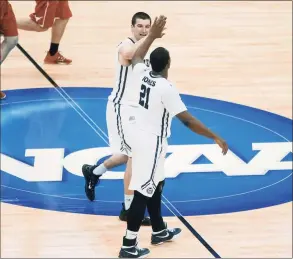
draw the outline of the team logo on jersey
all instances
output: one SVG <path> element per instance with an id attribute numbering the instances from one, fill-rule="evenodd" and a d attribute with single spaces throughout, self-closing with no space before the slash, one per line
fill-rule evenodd
<path id="1" fill-rule="evenodd" d="M 118 215 L 123 201 L 123 183 L 124 165 L 113 169 L 102 176 L 100 184 L 96 189 L 96 202 L 89 202 L 84 193 L 84 181 L 80 167 L 86 163 L 92 164 L 111 155 L 107 142 L 107 130 L 105 118 L 107 99 L 111 89 L 100 88 L 66 88 L 67 93 L 74 99 L 74 103 L 68 99 L 63 99 L 55 89 L 18 90 L 9 91 L 8 98 L 1 102 L 1 201 L 18 205 L 44 209 L 70 212 L 109 215 Z M 169 140 L 169 147 L 165 164 L 166 180 L 163 195 L 183 215 L 201 215 L 242 211 L 267 207 L 292 201 L 292 120 L 260 110 L 232 103 L 186 95 L 182 95 L 183 100 L 191 113 L 227 140 L 230 149 L 226 156 L 222 155 L 218 146 L 211 141 L 193 133 L 174 118 L 171 129 L 172 134 Z M 172 215 L 163 205 L 163 215 Z"/>

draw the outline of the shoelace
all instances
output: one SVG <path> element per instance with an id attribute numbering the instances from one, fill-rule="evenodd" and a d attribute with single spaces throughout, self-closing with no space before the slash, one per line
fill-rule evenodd
<path id="1" fill-rule="evenodd" d="M 136 250 L 141 251 L 144 249 L 140 248 L 137 244 L 135 247 Z"/>
<path id="2" fill-rule="evenodd" d="M 57 60 L 61 62 L 67 61 L 66 60 L 66 58 L 59 53 Z"/>

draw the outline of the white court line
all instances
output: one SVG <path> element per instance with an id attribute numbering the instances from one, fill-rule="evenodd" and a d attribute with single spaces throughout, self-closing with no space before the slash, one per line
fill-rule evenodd
<path id="1" fill-rule="evenodd" d="M 64 199 L 77 200 L 81 200 L 88 201 L 88 199 L 80 198 L 71 197 L 60 195 L 49 194 L 37 192 L 21 189 L 16 188 L 4 185 L 1 184 L 1 188 L 2 187 L 19 191 L 28 193 L 33 194 L 49 197 L 60 198 Z M 98 200 L 93 201 L 96 202 L 113 203 L 120 203 L 123 201 L 110 201 Z M 2 200 L 0 201 L 4 201 L 6 200 Z M 80 195 L 79 193 L 78 195 Z"/>
<path id="2" fill-rule="evenodd" d="M 88 121 L 67 99 L 67 98 L 64 97 L 61 92 L 60 93 L 57 87 L 54 87 L 55 90 L 56 88 L 56 90 L 67 103 L 74 109 L 87 124 L 93 129 L 98 136 L 100 136 L 100 137 L 108 146 L 108 141 L 102 136 L 100 134 Z M 96 127 L 108 138 L 106 134 L 98 127 L 92 119 L 91 120 Z M 78 108 L 85 114 L 86 114 L 83 109 L 79 106 L 77 105 Z M 69 99 L 73 101 L 73 103 L 75 103 L 76 104 L 71 97 L 67 94 L 68 98 Z M 87 117 L 89 117 L 88 114 Z"/>
<path id="3" fill-rule="evenodd" d="M 107 134 L 103 132 L 103 131 L 88 115 L 76 102 L 72 99 L 62 87 L 60 87 L 60 88 L 67 97 L 80 109 L 80 112 L 81 110 L 83 114 L 95 125 L 106 138 L 108 138 Z M 59 88 L 55 88 L 56 90 Z"/>
<path id="4" fill-rule="evenodd" d="M 62 99 L 62 102 L 64 98 L 53 98 L 51 99 L 37 99 L 22 101 L 9 102 L 1 103 L 0 104 L 2 106 L 14 104 L 27 103 L 37 102 L 48 101 L 61 101 Z M 96 97 L 92 98 L 74 98 L 77 100 L 107 100 L 107 98 L 99 98 Z"/>

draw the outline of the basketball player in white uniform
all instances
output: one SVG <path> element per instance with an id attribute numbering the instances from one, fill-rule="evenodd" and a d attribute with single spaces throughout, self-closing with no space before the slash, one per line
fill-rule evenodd
<path id="1" fill-rule="evenodd" d="M 131 60 L 134 53 L 137 48 L 143 41 L 149 30 L 151 25 L 151 19 L 149 15 L 142 12 L 138 12 L 132 16 L 132 36 L 124 40 L 117 46 L 116 67 L 116 82 L 111 94 L 108 99 L 106 117 L 109 138 L 110 146 L 113 155 L 108 159 L 102 163 L 92 166 L 88 165 L 84 165 L 82 169 L 86 181 L 85 190 L 88 199 L 92 201 L 95 199 L 95 187 L 99 180 L 99 177 L 108 170 L 120 165 L 127 163 L 128 158 L 131 154 L 131 147 L 127 139 L 122 121 L 124 115 L 121 111 L 121 107 L 129 105 L 132 103 L 125 97 L 130 95 L 127 93 L 131 90 L 131 83 L 132 71 Z M 133 192 L 128 189 L 131 176 L 131 169 L 128 164 L 127 165 L 124 177 L 124 201 L 119 218 L 125 222 L 127 219 L 127 214 L 133 198 Z M 150 226 L 150 221 L 149 217 L 145 217 L 142 221 L 142 225 Z M 145 63 L 149 65 L 149 61 L 146 56 Z"/>
<path id="2" fill-rule="evenodd" d="M 128 123 L 125 127 L 126 135 L 130 136 L 130 143 L 132 150 L 132 156 L 129 160 L 132 165 L 132 175 L 129 189 L 134 190 L 134 198 L 128 214 L 126 235 L 123 238 L 123 243 L 119 255 L 120 258 L 138 258 L 145 257 L 150 253 L 149 249 L 144 248 L 142 249 L 137 246 L 137 236 L 146 207 L 150 215 L 153 232 L 151 238 L 151 244 L 157 245 L 174 239 L 182 230 L 178 228 L 169 229 L 163 220 L 161 213 L 161 196 L 165 178 L 164 169 L 164 164 L 167 146 L 167 139 L 170 135 L 171 120 L 175 116 L 181 120 L 187 127 L 196 133 L 212 139 L 221 147 L 223 155 L 227 153 L 228 147 L 224 140 L 223 140 L 197 120 L 187 111 L 186 107 L 182 101 L 178 92 L 173 84 L 167 80 L 171 60 L 168 51 L 162 47 L 155 49 L 150 56 L 151 71 L 143 62 L 143 58 L 154 40 L 163 36 L 163 32 L 166 22 L 166 17 L 160 16 L 153 24 L 148 35 L 142 44 L 139 46 L 132 59 L 133 68 L 132 85 L 133 100 L 139 105 L 132 107 L 122 107 L 128 115 Z"/>

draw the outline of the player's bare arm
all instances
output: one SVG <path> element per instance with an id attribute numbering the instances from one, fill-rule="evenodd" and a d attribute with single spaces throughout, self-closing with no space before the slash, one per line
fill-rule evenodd
<path id="1" fill-rule="evenodd" d="M 143 63 L 143 60 L 151 45 L 156 38 L 162 38 L 164 35 L 163 31 L 165 30 L 166 20 L 167 18 L 162 15 L 158 18 L 156 18 L 150 30 L 148 35 L 146 36 L 144 40 L 139 46 L 136 50 L 133 56 L 132 60 L 132 64 L 133 68 L 137 63 Z"/>
<path id="2" fill-rule="evenodd" d="M 125 44 L 120 48 L 119 52 L 120 58 L 125 59 L 123 60 L 131 61 L 133 57 L 135 52 L 137 49 L 142 43 L 145 39 L 147 37 L 145 37 L 141 39 L 134 44 L 130 42 Z"/>
<path id="3" fill-rule="evenodd" d="M 202 123 L 191 115 L 187 110 L 176 115 L 177 118 L 186 126 L 191 130 L 196 133 L 212 139 L 220 146 L 224 155 L 226 154 L 228 150 L 228 146 L 225 141 L 218 136 L 210 130 Z"/>

